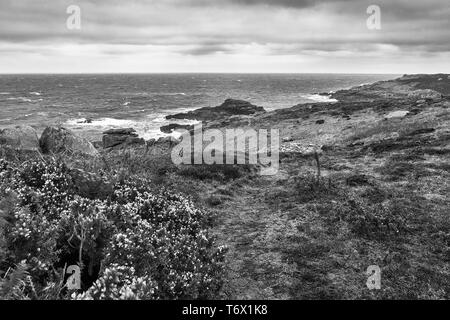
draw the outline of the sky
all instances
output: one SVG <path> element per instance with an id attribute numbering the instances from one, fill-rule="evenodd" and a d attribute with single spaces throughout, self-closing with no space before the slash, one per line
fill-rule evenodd
<path id="1" fill-rule="evenodd" d="M 0 0 L 0 73 L 161 73 L 192 72 L 267 73 L 380 73 L 393 74 L 416 73 L 450 73 L 450 0 L 444 0 L 258 0 Z M 380 20 L 374 20 L 373 11 L 366 12 L 371 4 L 380 8 Z M 80 9 L 79 21 L 75 10 L 67 12 L 68 7 L 74 5 Z M 368 28 L 367 20 L 373 23 L 379 21 L 379 29 Z"/>

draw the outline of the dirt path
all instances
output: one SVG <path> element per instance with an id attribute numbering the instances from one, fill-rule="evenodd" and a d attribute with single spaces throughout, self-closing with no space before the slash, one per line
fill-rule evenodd
<path id="1" fill-rule="evenodd" d="M 289 287 L 292 283 L 291 277 L 295 269 L 284 261 L 280 247 L 282 245 L 284 236 L 295 230 L 294 226 L 289 225 L 287 217 L 283 216 L 280 210 L 273 210 L 264 198 L 276 189 L 280 179 L 285 179 L 282 172 L 276 176 L 260 178 L 255 183 L 245 187 L 231 200 L 225 203 L 222 208 L 218 209 L 218 222 L 213 232 L 219 237 L 219 243 L 228 245 L 229 249 L 227 257 L 228 270 L 223 292 L 223 298 L 228 299 L 290 299 Z"/>

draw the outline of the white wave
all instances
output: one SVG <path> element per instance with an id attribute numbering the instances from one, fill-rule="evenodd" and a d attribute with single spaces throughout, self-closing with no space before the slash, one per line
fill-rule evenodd
<path id="1" fill-rule="evenodd" d="M 148 94 L 151 96 L 179 96 L 179 95 L 183 96 L 187 96 L 188 95 L 184 92 L 156 92 Z"/>
<path id="2" fill-rule="evenodd" d="M 165 118 L 165 114 L 149 114 L 151 115 L 147 115 L 147 122 L 149 122 L 157 124 L 162 124 L 166 122 L 167 120 Z"/>
<path id="3" fill-rule="evenodd" d="M 9 95 L 12 93 L 8 92 L 0 92 L 0 95 Z"/>
<path id="4" fill-rule="evenodd" d="M 183 125 L 194 125 L 199 123 L 202 121 L 194 120 L 190 120 L 184 119 L 182 120 L 178 120 L 176 123 Z"/>
<path id="5" fill-rule="evenodd" d="M 129 106 L 130 104 L 130 102 L 128 101 L 124 103 L 123 102 L 123 106 Z"/>
<path id="6" fill-rule="evenodd" d="M 331 97 L 327 95 L 313 94 L 309 94 L 307 95 L 303 95 L 302 97 L 315 102 L 324 102 L 322 103 L 329 102 L 337 102 L 337 100 L 335 99 L 329 98 Z"/>
<path id="7" fill-rule="evenodd" d="M 78 128 L 82 127 L 97 131 L 102 132 L 109 129 L 126 128 L 131 128 L 135 129 L 139 137 L 143 138 L 147 140 L 153 138 L 158 138 L 167 135 L 162 133 L 159 128 L 164 124 L 156 123 L 152 121 L 133 120 L 125 119 L 106 118 L 94 119 L 89 121 L 85 118 L 77 118 L 75 119 L 70 119 L 66 121 L 66 126 L 74 128 Z"/>
<path id="8" fill-rule="evenodd" d="M 122 119 L 106 118 L 97 119 L 89 121 L 85 118 L 80 118 L 76 119 L 71 119 L 67 120 L 66 124 L 73 126 L 78 126 L 83 125 L 81 126 L 97 127 L 101 128 L 116 127 L 121 127 L 130 126 L 135 123 L 135 121 Z"/>
<path id="9" fill-rule="evenodd" d="M 181 119 L 167 120 L 166 117 L 167 114 L 155 114 L 151 115 L 148 115 L 147 118 L 149 120 L 145 121 L 148 123 L 152 123 L 159 126 L 167 125 L 173 123 L 175 123 L 183 125 L 192 125 L 197 123 L 200 121 L 194 120 Z"/>
<path id="10" fill-rule="evenodd" d="M 39 96 L 42 94 L 39 92 L 29 92 L 30 95 L 34 95 Z"/>
<path id="11" fill-rule="evenodd" d="M 101 132 L 109 129 L 120 128 L 134 128 L 139 136 L 140 137 L 148 140 L 153 138 L 158 139 L 158 138 L 168 136 L 168 134 L 161 132 L 160 127 L 173 123 L 165 119 L 166 114 L 160 113 L 149 115 L 147 117 L 141 120 L 118 119 L 112 118 L 107 118 L 93 119 L 89 121 L 85 118 L 76 118 L 67 120 L 65 125 L 72 128 L 80 129 L 80 127 Z M 183 125 L 193 125 L 198 123 L 198 121 L 192 120 L 177 120 L 174 122 Z M 180 133 L 175 130 L 169 136 L 179 137 Z"/>
<path id="12" fill-rule="evenodd" d="M 35 102 L 37 101 L 24 97 L 10 97 L 12 98 L 7 98 L 7 100 L 14 101 L 30 102 Z"/>

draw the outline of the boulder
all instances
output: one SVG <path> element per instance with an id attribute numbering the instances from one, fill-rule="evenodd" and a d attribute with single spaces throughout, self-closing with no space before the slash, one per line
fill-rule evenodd
<path id="1" fill-rule="evenodd" d="M 125 135 L 119 135 L 107 134 L 109 135 L 104 135 L 102 139 L 103 147 L 104 148 L 110 148 L 115 147 L 122 144 L 127 140 L 129 136 Z"/>
<path id="2" fill-rule="evenodd" d="M 263 107 L 256 106 L 246 101 L 240 100 L 231 99 L 227 99 L 224 103 L 219 106 L 213 107 L 206 107 L 187 112 L 188 113 L 180 113 L 172 115 L 167 116 L 166 119 L 185 119 L 203 121 L 209 121 L 218 120 L 230 117 L 236 115 L 252 115 L 261 112 L 265 112 Z"/>
<path id="3" fill-rule="evenodd" d="M 169 134 L 173 132 L 175 130 L 179 129 L 192 130 L 194 126 L 190 125 L 184 125 L 173 123 L 168 125 L 160 127 L 161 132 Z"/>
<path id="4" fill-rule="evenodd" d="M 112 129 L 105 131 L 102 139 L 103 147 L 104 149 L 111 148 L 121 148 L 134 145 L 144 145 L 146 140 L 139 138 L 137 132 L 132 128 L 120 128 L 118 129 Z"/>
<path id="5" fill-rule="evenodd" d="M 103 142 L 101 141 L 91 141 L 91 142 L 96 149 L 102 149 L 103 147 Z"/>
<path id="6" fill-rule="evenodd" d="M 396 110 L 398 111 L 393 111 L 389 113 L 384 117 L 387 119 L 398 118 L 402 118 L 408 115 L 409 111 L 403 110 Z"/>
<path id="7" fill-rule="evenodd" d="M 86 118 L 88 119 L 83 119 L 83 120 L 76 122 L 79 124 L 90 124 L 94 121 L 93 120 L 92 118 Z"/>
<path id="8" fill-rule="evenodd" d="M 33 127 L 23 125 L 25 126 L 20 126 L 10 127 L 0 130 L 0 145 L 9 147 L 14 149 L 18 149 L 26 151 L 38 151 L 40 147 L 39 140 L 37 133 Z"/>
<path id="9" fill-rule="evenodd" d="M 165 154 L 171 151 L 172 147 L 173 147 L 177 144 L 180 143 L 180 140 L 171 136 L 166 136 L 168 137 L 162 137 L 157 140 L 155 139 L 148 140 L 146 146 L 147 146 L 147 150 L 150 154 L 154 155 L 158 155 Z"/>
<path id="10" fill-rule="evenodd" d="M 162 137 L 157 140 L 155 144 L 160 145 L 165 145 L 172 146 L 180 142 L 179 141 L 179 140 L 171 136 L 166 136 L 168 137 Z"/>
<path id="11" fill-rule="evenodd" d="M 42 134 L 39 141 L 41 149 L 44 153 L 58 153 L 81 154 L 91 156 L 98 156 L 99 154 L 93 145 L 87 140 L 77 135 L 71 131 L 65 128 L 61 127 L 47 127 Z"/>
<path id="12" fill-rule="evenodd" d="M 134 145 L 144 145 L 146 141 L 142 138 L 137 137 L 133 136 L 121 135 L 104 135 L 103 138 L 103 148 L 108 149 L 106 148 L 123 147 Z"/>
<path id="13" fill-rule="evenodd" d="M 103 132 L 103 134 L 108 135 L 129 135 L 138 136 L 135 129 L 131 128 L 119 128 L 117 129 L 110 129 Z"/>

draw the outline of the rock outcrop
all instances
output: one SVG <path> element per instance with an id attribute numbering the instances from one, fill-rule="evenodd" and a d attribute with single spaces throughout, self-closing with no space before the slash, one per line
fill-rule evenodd
<path id="1" fill-rule="evenodd" d="M 383 99 L 413 99 L 438 100 L 446 96 L 450 95 L 450 80 L 447 75 L 439 74 L 434 75 L 406 75 L 397 79 L 386 81 L 382 81 L 345 90 L 340 90 L 332 94 L 331 98 L 336 99 L 342 102 L 367 101 L 373 101 Z"/>
<path id="2" fill-rule="evenodd" d="M 58 153 L 79 154 L 96 157 L 100 154 L 98 152 L 95 148 L 90 142 L 67 129 L 62 127 L 47 127 L 42 134 L 39 141 L 41 149 L 43 153 Z"/>
<path id="3" fill-rule="evenodd" d="M 188 113 L 180 113 L 172 115 L 167 116 L 166 119 L 183 119 L 203 121 L 212 121 L 221 119 L 226 118 L 237 115 L 253 115 L 257 113 L 261 113 L 265 112 L 263 107 L 256 106 L 246 101 L 231 99 L 227 99 L 222 105 L 215 107 L 206 107 L 187 112 Z"/>
<path id="4" fill-rule="evenodd" d="M 159 155 L 164 154 L 170 152 L 173 147 L 181 141 L 171 136 L 166 136 L 168 137 L 162 137 L 157 140 L 156 139 L 152 139 L 147 141 L 147 147 L 148 153 L 152 154 L 153 155 Z"/>
<path id="5" fill-rule="evenodd" d="M 26 151 L 38 151 L 40 147 L 39 140 L 37 133 L 33 127 L 27 126 L 17 126 L 13 127 L 10 127 L 0 130 L 0 146 L 6 146 L 13 149 L 18 149 Z"/>
<path id="6" fill-rule="evenodd" d="M 103 132 L 103 148 L 107 149 L 110 148 L 122 148 L 135 145 L 145 145 L 145 140 L 139 137 L 135 130 L 132 128 L 121 128 L 119 129 L 111 129 Z"/>
<path id="7" fill-rule="evenodd" d="M 189 130 L 189 131 L 193 129 L 193 126 L 191 125 L 184 125 L 173 123 L 168 125 L 160 127 L 161 132 L 169 134 L 178 129 L 182 129 Z"/>

